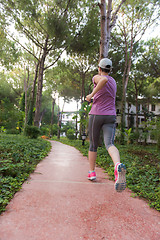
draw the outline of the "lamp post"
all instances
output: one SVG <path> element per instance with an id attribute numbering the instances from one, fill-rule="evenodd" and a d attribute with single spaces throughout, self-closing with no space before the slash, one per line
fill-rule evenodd
<path id="1" fill-rule="evenodd" d="M 84 147 L 84 143 L 86 139 L 86 136 L 85 131 L 82 135 L 82 144 Z"/>

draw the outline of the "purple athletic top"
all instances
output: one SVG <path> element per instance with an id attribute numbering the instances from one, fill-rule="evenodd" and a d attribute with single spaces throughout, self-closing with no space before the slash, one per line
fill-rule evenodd
<path id="1" fill-rule="evenodd" d="M 94 97 L 92 107 L 90 112 L 89 113 L 89 114 L 96 115 L 116 115 L 116 110 L 115 103 L 116 93 L 117 89 L 116 82 L 111 76 L 106 76 L 108 80 L 104 87 L 95 94 Z M 94 76 L 92 80 L 94 84 L 94 88 L 96 87 L 96 83 L 94 81 Z"/>

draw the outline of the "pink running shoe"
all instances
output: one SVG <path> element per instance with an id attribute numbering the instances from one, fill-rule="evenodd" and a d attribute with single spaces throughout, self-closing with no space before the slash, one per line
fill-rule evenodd
<path id="1" fill-rule="evenodd" d="M 89 171 L 88 175 L 88 179 L 92 181 L 95 180 L 96 180 L 96 175 L 95 171 Z"/>
<path id="2" fill-rule="evenodd" d="M 125 190 L 126 186 L 126 178 L 125 176 L 126 172 L 126 168 L 124 164 L 120 163 L 118 163 L 115 167 L 115 173 L 114 171 L 115 177 L 115 190 L 118 192 L 123 192 L 121 191 Z"/>

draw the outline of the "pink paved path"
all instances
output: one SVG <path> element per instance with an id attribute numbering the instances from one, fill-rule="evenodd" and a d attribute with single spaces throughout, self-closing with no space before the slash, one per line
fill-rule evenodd
<path id="1" fill-rule="evenodd" d="M 107 175 L 98 167 L 97 172 L 98 177 L 95 183 L 91 182 L 86 179 L 88 168 L 88 162 L 87 158 L 82 156 L 80 152 L 74 148 L 57 142 L 52 141 L 52 150 L 49 155 L 38 165 L 34 173 L 30 177 L 28 181 L 24 183 L 22 188 L 15 196 L 8 206 L 7 211 L 0 216 L 0 240 L 92 240 L 160 240 L 160 213 L 152 209 L 142 200 L 130 197 L 132 191 L 126 190 L 122 193 L 116 193 L 114 190 L 114 182 L 107 179 Z"/>

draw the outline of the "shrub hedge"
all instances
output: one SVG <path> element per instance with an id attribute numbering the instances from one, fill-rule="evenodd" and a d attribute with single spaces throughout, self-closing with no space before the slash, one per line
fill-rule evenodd
<path id="1" fill-rule="evenodd" d="M 24 129 L 24 135 L 32 139 L 34 139 L 38 138 L 38 137 L 41 133 L 40 129 L 38 127 L 34 126 L 26 125 Z"/>
<path id="2" fill-rule="evenodd" d="M 5 210 L 6 206 L 13 197 L 16 192 L 20 189 L 24 181 L 28 178 L 30 174 L 35 168 L 39 161 L 45 157 L 49 151 L 51 147 L 50 142 L 42 139 L 29 139 L 26 137 L 19 135 L 12 135 L 0 134 L 0 213 Z"/>

